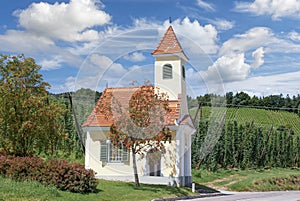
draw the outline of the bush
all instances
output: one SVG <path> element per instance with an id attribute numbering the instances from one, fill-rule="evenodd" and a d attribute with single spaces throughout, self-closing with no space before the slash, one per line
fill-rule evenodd
<path id="1" fill-rule="evenodd" d="M 42 183 L 45 185 L 53 185 L 61 190 L 65 190 L 73 192 L 83 193 L 96 192 L 97 182 L 94 171 L 85 169 L 84 166 L 78 163 L 69 163 L 63 160 L 49 160 L 45 161 L 38 157 L 20 157 L 4 156 L 0 156 L 0 175 L 13 179 L 17 181 L 34 180 Z"/>

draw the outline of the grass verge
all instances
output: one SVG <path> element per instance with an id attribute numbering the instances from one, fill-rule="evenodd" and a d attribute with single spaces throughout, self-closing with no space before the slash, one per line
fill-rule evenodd
<path id="1" fill-rule="evenodd" d="M 180 188 L 161 185 L 144 185 L 142 184 L 140 188 L 135 188 L 134 183 L 130 183 L 114 181 L 99 180 L 98 191 L 97 193 L 83 194 L 74 193 L 63 191 L 58 190 L 54 187 L 46 187 L 37 182 L 17 182 L 6 178 L 0 177 L 0 201 L 14 201 L 45 200 L 70 201 L 68 200 L 76 201 L 80 201 L 87 200 L 91 201 L 95 200 L 99 201 L 124 200 L 136 201 L 151 200 L 155 198 L 164 198 L 184 196 L 193 194 L 189 188 Z"/>
<path id="2" fill-rule="evenodd" d="M 148 201 L 157 198 L 165 198 L 185 196 L 193 194 L 190 188 L 180 188 L 161 185 L 146 185 L 142 184 L 140 188 L 135 188 L 134 183 L 130 183 L 114 181 L 99 180 L 98 193 L 82 194 L 74 193 L 58 190 L 54 187 L 46 187 L 37 182 L 18 182 L 8 179 L 0 177 L 0 201 L 19 201 L 40 200 L 77 201 L 87 200 L 92 201 L 109 201 L 113 200 Z M 256 170 L 221 170 L 214 173 L 204 170 L 193 170 L 193 180 L 201 189 L 206 190 L 220 189 L 236 191 L 256 191 L 279 190 L 300 190 L 300 173 L 299 169 L 279 168 L 274 168 L 267 170 L 262 169 Z"/>
<path id="3" fill-rule="evenodd" d="M 210 172 L 205 170 L 193 170 L 193 180 L 198 183 L 208 186 L 212 188 L 223 190 L 240 191 L 261 191 L 284 190 L 300 190 L 300 173 L 299 169 L 283 168 L 274 168 L 266 170 L 264 169 L 250 170 L 221 170 L 215 173 Z"/>

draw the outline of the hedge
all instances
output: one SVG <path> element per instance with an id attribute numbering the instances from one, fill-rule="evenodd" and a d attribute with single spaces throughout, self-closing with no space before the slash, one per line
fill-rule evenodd
<path id="1" fill-rule="evenodd" d="M 45 185 L 53 185 L 61 190 L 74 192 L 79 193 L 84 193 L 95 192 L 98 183 L 95 177 L 94 171 L 90 170 L 86 170 L 82 164 L 76 163 L 69 163 L 63 160 L 44 160 L 38 157 L 22 157 L 4 156 L 0 156 L 0 175 L 4 177 L 10 178 L 14 180 L 19 181 L 31 180 L 40 182 Z"/>

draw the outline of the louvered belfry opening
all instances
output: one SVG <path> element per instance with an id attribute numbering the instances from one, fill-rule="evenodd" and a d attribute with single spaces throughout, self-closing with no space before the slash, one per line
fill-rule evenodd
<path id="1" fill-rule="evenodd" d="M 165 64 L 163 67 L 163 79 L 172 79 L 173 78 L 172 65 L 170 64 Z"/>

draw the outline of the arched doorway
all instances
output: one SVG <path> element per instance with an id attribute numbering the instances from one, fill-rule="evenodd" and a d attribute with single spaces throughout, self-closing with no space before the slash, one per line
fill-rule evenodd
<path id="1" fill-rule="evenodd" d="M 161 176 L 161 154 L 159 150 L 156 149 L 152 149 L 147 152 L 147 158 L 146 156 L 147 161 L 147 165 L 148 173 L 149 176 Z"/>

